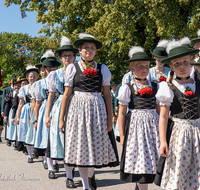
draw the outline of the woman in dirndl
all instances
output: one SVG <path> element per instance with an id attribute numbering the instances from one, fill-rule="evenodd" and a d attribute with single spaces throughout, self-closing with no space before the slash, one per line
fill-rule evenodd
<path id="1" fill-rule="evenodd" d="M 29 125 L 28 131 L 26 136 L 25 145 L 29 147 L 28 149 L 30 152 L 29 156 L 28 163 L 33 163 L 33 156 L 35 156 L 35 158 L 38 158 L 38 153 L 34 152 L 34 146 L 35 136 L 36 132 L 34 128 L 35 113 L 35 109 L 36 99 L 35 92 L 36 86 L 38 81 L 37 81 L 33 83 L 31 90 L 31 111 Z M 36 66 L 37 67 L 42 78 L 42 79 L 46 77 L 46 72 L 44 66 L 40 63 L 34 66 Z M 42 57 L 43 58 L 44 54 Z"/>
<path id="2" fill-rule="evenodd" d="M 21 142 L 25 143 L 26 137 L 28 130 L 30 117 L 31 105 L 31 88 L 33 84 L 38 78 L 38 69 L 34 66 L 28 65 L 24 74 L 28 80 L 29 82 L 30 83 L 20 88 L 18 96 L 20 100 L 19 101 L 18 109 L 16 118 L 17 128 L 17 138 L 19 142 Z M 26 146 L 27 152 L 28 150 L 29 158 L 32 154 L 33 153 L 29 150 L 29 146 Z"/>
<path id="3" fill-rule="evenodd" d="M 158 42 L 157 46 L 151 49 L 151 53 L 153 57 L 155 60 L 156 66 L 151 68 L 150 67 L 148 78 L 150 81 L 158 83 L 167 80 L 168 74 L 169 73 L 171 69 L 168 67 L 164 67 L 164 64 L 160 61 L 168 56 L 168 55 L 166 51 L 166 47 L 169 41 L 167 40 L 162 40 Z"/>
<path id="4" fill-rule="evenodd" d="M 132 78 L 131 82 L 124 84 L 120 87 L 118 98 L 120 106 L 119 109 L 118 121 L 120 137 L 120 141 L 123 148 L 120 170 L 120 179 L 127 182 L 133 182 L 138 184 L 140 190 L 148 190 L 148 183 L 153 183 L 159 158 L 159 133 L 158 126 L 159 116 L 157 112 L 159 112 L 159 105 L 157 104 L 155 96 L 158 88 L 158 84 L 146 79 L 149 73 L 149 68 L 150 62 L 155 61 L 155 60 L 151 58 L 145 53 L 143 48 L 139 46 L 134 46 L 129 50 L 129 55 L 130 59 L 124 62 L 130 63 L 131 69 L 131 74 Z M 127 108 L 129 108 L 129 112 L 127 114 Z"/>
<path id="5" fill-rule="evenodd" d="M 59 119 L 62 99 L 64 91 L 64 85 L 65 81 L 64 79 L 65 71 L 68 65 L 71 64 L 75 61 L 76 57 L 76 53 L 78 53 L 78 50 L 74 48 L 73 47 L 70 43 L 70 39 L 64 36 L 63 36 L 61 40 L 61 48 L 57 49 L 56 52 L 59 56 L 60 61 L 65 65 L 61 68 L 51 72 L 48 76 L 47 79 L 47 86 L 49 90 L 49 94 L 47 102 L 46 115 L 46 125 L 49 129 L 50 127 L 50 132 L 48 142 L 47 153 L 47 157 L 51 158 L 51 165 L 53 164 L 54 173 L 59 171 L 59 166 L 57 162 L 57 160 L 63 160 L 64 154 L 64 134 L 60 132 L 59 127 Z M 75 185 L 73 181 L 73 177 L 72 173 L 73 167 L 68 166 L 64 164 L 65 169 L 68 174 L 67 178 L 66 183 L 67 188 L 75 188 Z M 58 95 L 60 96 L 56 96 L 56 93 L 60 94 Z"/>
<path id="6" fill-rule="evenodd" d="M 181 45 L 180 41 L 172 41 L 167 45 L 168 58 L 163 59 L 161 62 L 170 65 L 171 69 L 169 83 L 163 82 L 160 83 L 160 87 L 156 96 L 160 103 L 160 115 L 159 128 L 161 145 L 160 146 L 160 153 L 161 157 L 157 171 L 155 182 L 159 186 L 161 183 L 161 188 L 172 190 L 199 189 L 200 179 L 200 156 L 199 152 L 200 136 L 200 123 L 199 112 L 200 86 L 199 81 L 194 81 L 190 76 L 191 65 L 190 64 L 192 56 L 198 53 L 198 50 L 190 50 L 186 47 Z M 174 73 L 177 76 L 174 78 Z"/>
<path id="7" fill-rule="evenodd" d="M 107 166 L 116 166 L 119 164 L 114 135 L 112 129 L 112 110 L 110 90 L 110 86 L 111 74 L 107 66 L 103 64 L 101 65 L 94 61 L 95 52 L 102 47 L 102 43 L 94 39 L 94 36 L 82 33 L 78 35 L 80 39 L 74 41 L 74 45 L 79 48 L 79 51 L 81 55 L 81 59 L 78 63 L 70 64 L 67 68 L 65 74 L 65 91 L 63 95 L 61 109 L 59 124 L 60 131 L 65 134 L 64 162 L 69 166 L 78 166 L 83 185 L 83 189 L 97 189 L 94 173 L 94 168 L 99 168 Z M 102 98 L 101 93 L 102 87 L 103 89 L 104 99 Z M 66 106 L 68 106 L 66 116 L 65 114 Z M 66 125 L 64 121 L 64 116 L 66 120 Z M 72 95 L 72 90 L 75 93 Z"/>
<path id="8" fill-rule="evenodd" d="M 18 96 L 19 92 L 19 90 L 15 95 L 13 102 L 12 110 L 13 108 L 13 110 L 11 122 L 12 125 L 15 125 L 16 116 L 18 108 L 19 103 L 19 99 L 20 100 Z M 23 142 L 19 142 L 18 140 L 17 133 L 16 134 L 16 141 L 14 150 L 16 150 L 20 151 L 24 150 L 24 146 Z M 17 78 L 17 81 L 20 82 L 20 88 L 28 84 L 28 82 L 27 78 L 23 77 L 25 76 L 21 76 Z M 16 131 L 18 131 L 18 126 L 16 123 Z"/>
<path id="9" fill-rule="evenodd" d="M 6 129 L 6 139 L 12 141 L 10 142 L 15 142 L 16 140 L 16 132 L 17 134 L 16 124 L 12 124 L 11 120 L 12 118 L 13 113 L 14 99 L 15 96 L 18 92 L 20 88 L 20 83 L 21 82 L 17 81 L 17 78 L 13 78 L 12 81 L 14 91 L 12 91 L 6 95 L 5 100 L 4 117 L 4 122 L 7 124 Z"/>
<path id="10" fill-rule="evenodd" d="M 35 110 L 35 114 L 34 127 L 36 131 L 35 138 L 34 147 L 37 151 L 42 149 L 45 155 L 43 158 L 43 165 L 46 170 L 48 164 L 48 175 L 49 179 L 55 179 L 56 177 L 52 167 L 51 166 L 51 162 L 48 160 L 51 159 L 47 157 L 46 148 L 47 148 L 49 129 L 46 127 L 45 122 L 46 118 L 45 117 L 46 108 L 48 95 L 49 93 L 47 85 L 47 78 L 45 78 L 38 81 L 35 90 L 36 101 Z M 44 55 L 44 56 L 41 60 L 42 65 L 44 65 L 47 76 L 52 71 L 56 70 L 61 64 L 61 62 L 54 57 L 54 54 L 52 50 L 47 50 Z"/>

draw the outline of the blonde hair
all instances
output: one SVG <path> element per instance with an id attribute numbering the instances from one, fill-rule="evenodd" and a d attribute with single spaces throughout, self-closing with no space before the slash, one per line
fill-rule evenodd
<path id="1" fill-rule="evenodd" d="M 131 72 L 131 76 L 133 83 L 132 85 L 134 90 L 135 95 L 139 94 L 138 93 L 137 87 L 135 83 L 135 78 L 132 70 Z"/>
<path id="2" fill-rule="evenodd" d="M 174 90 L 172 86 L 172 82 L 174 74 L 174 71 L 171 70 L 170 72 L 169 81 L 167 83 L 169 87 L 173 90 Z M 172 64 L 171 60 L 170 62 L 170 66 Z"/>

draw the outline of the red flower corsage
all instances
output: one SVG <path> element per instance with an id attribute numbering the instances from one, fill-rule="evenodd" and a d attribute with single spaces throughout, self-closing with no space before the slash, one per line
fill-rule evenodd
<path id="1" fill-rule="evenodd" d="M 193 93 L 189 87 L 186 87 L 185 94 L 186 96 L 190 96 L 194 95 L 194 91 Z"/>
<path id="2" fill-rule="evenodd" d="M 153 91 L 150 87 L 144 87 L 146 88 L 142 88 L 139 92 L 141 96 L 146 95 L 152 95 Z"/>
<path id="3" fill-rule="evenodd" d="M 160 82 L 165 81 L 166 83 L 166 77 L 162 75 L 159 77 L 159 80 Z"/>
<path id="4" fill-rule="evenodd" d="M 10 84 L 7 85 L 10 86 Z"/>
<path id="5" fill-rule="evenodd" d="M 84 75 L 87 76 L 96 76 L 97 75 L 97 71 L 93 68 L 86 68 L 83 72 Z"/>

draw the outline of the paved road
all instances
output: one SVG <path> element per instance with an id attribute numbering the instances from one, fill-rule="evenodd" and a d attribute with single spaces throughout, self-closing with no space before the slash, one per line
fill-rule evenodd
<path id="1" fill-rule="evenodd" d="M 66 189 L 65 178 L 66 180 L 63 163 L 59 162 L 60 170 L 61 171 L 57 174 L 58 178 L 53 180 L 48 179 L 48 170 L 43 169 L 42 162 L 42 158 L 36 159 L 35 158 L 34 163 L 29 164 L 27 163 L 28 157 L 21 152 L 15 151 L 13 147 L 8 147 L 5 140 L 3 135 L 3 141 L 0 145 L 0 190 L 44 190 L 48 189 L 53 190 L 57 190 Z M 95 169 L 95 172 L 97 180 L 98 190 L 105 190 L 135 190 L 135 183 L 126 183 L 122 182 L 119 178 L 119 166 L 114 168 Z M 79 175 L 78 169 L 76 169 L 75 176 L 74 180 L 77 186 L 76 190 L 82 190 L 82 186 L 81 179 Z M 149 190 L 160 190 L 162 189 L 152 183 L 149 187 Z M 118 145 L 119 154 L 121 154 L 121 148 L 119 144 Z"/>

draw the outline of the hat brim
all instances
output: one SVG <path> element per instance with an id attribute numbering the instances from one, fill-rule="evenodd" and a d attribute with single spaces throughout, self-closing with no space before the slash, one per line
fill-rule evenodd
<path id="1" fill-rule="evenodd" d="M 78 49 L 70 48 L 62 48 L 62 47 L 58 49 L 54 52 L 59 53 L 65 51 L 71 51 L 75 53 L 78 53 L 80 51 Z"/>
<path id="2" fill-rule="evenodd" d="M 79 39 L 74 42 L 74 47 L 75 45 L 78 49 L 79 47 L 79 45 L 86 42 L 92 43 L 96 45 L 97 49 L 100 49 L 102 47 L 102 43 L 94 39 Z"/>
<path id="3" fill-rule="evenodd" d="M 200 62 L 190 62 L 190 65 L 196 66 L 200 66 Z"/>
<path id="4" fill-rule="evenodd" d="M 60 60 L 55 58 L 55 59 L 52 60 L 51 58 L 53 57 L 49 57 L 45 59 L 42 63 L 42 65 L 43 65 L 47 67 L 58 67 L 62 64 Z"/>
<path id="5" fill-rule="evenodd" d="M 160 63 L 169 64 L 170 61 L 174 59 L 189 55 L 195 55 L 200 51 L 198 50 L 193 50 L 183 53 L 177 54 L 172 56 L 168 56 L 168 57 L 160 61 L 162 62 Z"/>
<path id="6" fill-rule="evenodd" d="M 38 64 L 34 66 L 38 68 L 42 66 L 42 63 L 38 63 L 40 64 Z"/>
<path id="7" fill-rule="evenodd" d="M 152 47 L 150 51 L 152 55 L 158 58 L 167 58 L 168 56 L 169 55 L 164 56 L 157 54 L 154 52 L 152 51 L 156 48 L 154 46 L 153 49 Z"/>
<path id="8" fill-rule="evenodd" d="M 191 42 L 195 44 L 196 42 L 200 41 L 200 38 L 194 38 L 196 39 L 192 39 Z"/>
<path id="9" fill-rule="evenodd" d="M 27 74 L 28 73 L 33 72 L 37 72 L 39 75 L 39 72 L 37 68 L 32 68 L 30 69 L 25 71 L 23 75 L 26 76 Z"/>
<path id="10" fill-rule="evenodd" d="M 144 59 L 140 58 L 142 59 L 133 59 L 125 60 L 124 62 L 128 63 L 136 61 L 150 61 L 150 63 L 157 61 L 155 60 L 157 59 L 147 58 L 142 58 Z"/>

